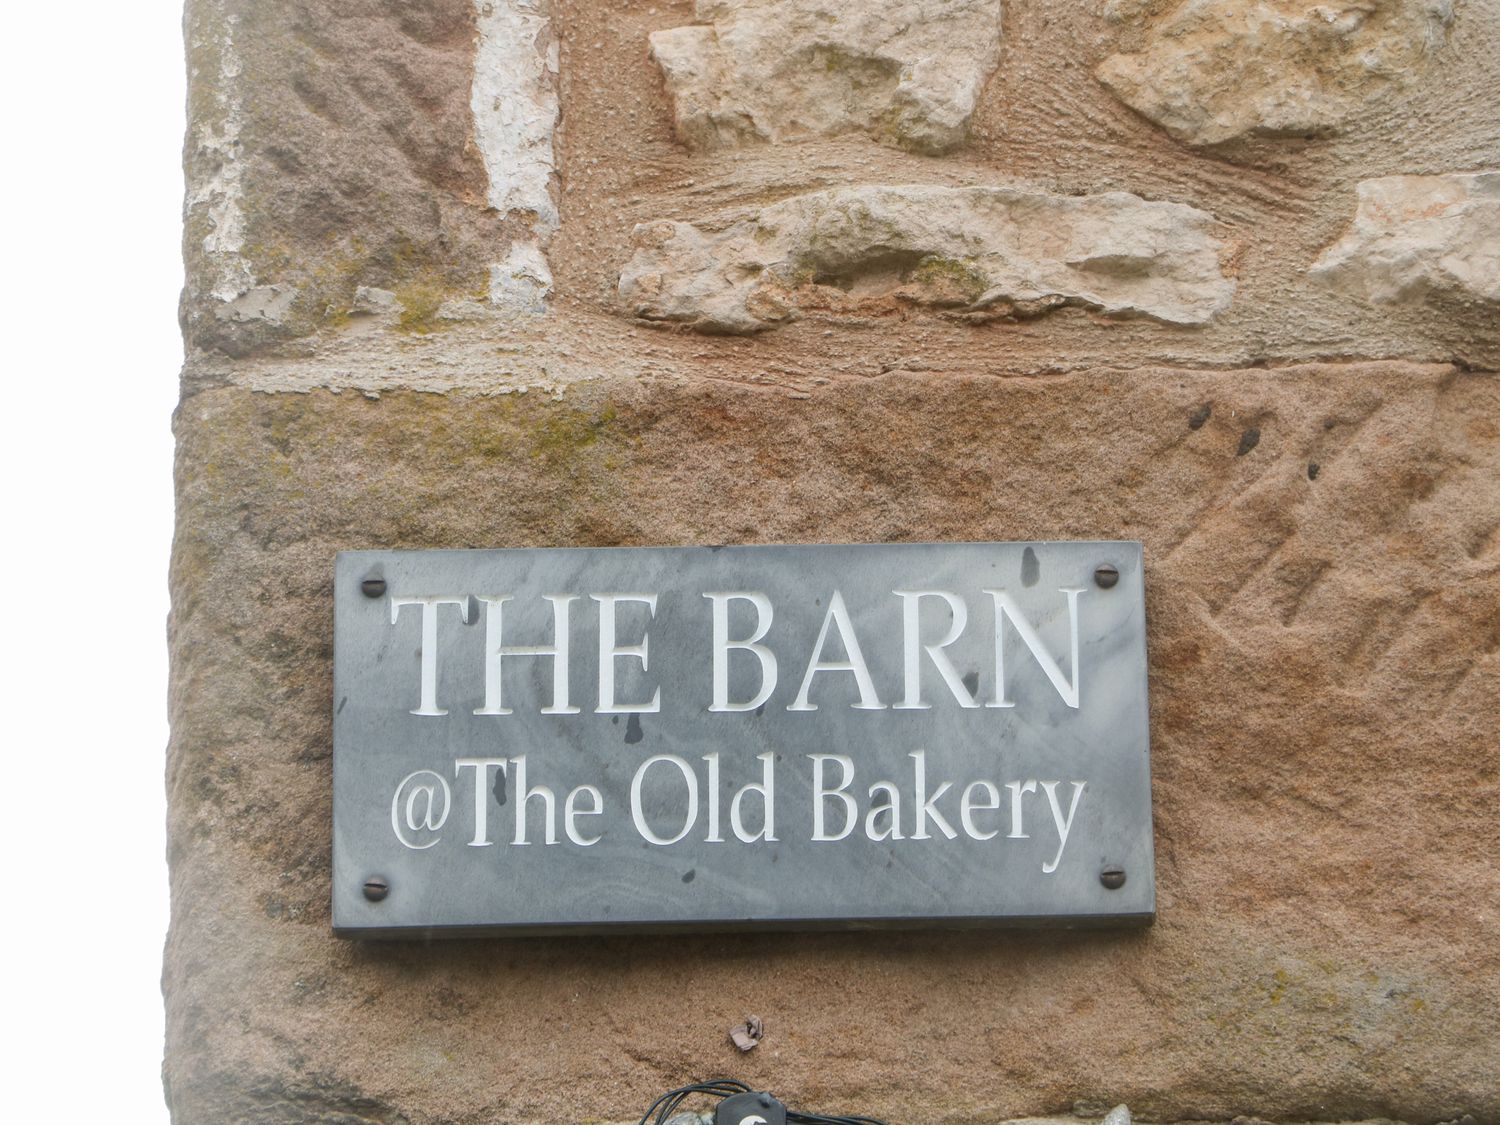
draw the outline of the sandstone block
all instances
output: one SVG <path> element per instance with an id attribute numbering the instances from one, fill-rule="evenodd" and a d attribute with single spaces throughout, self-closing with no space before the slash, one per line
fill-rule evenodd
<path id="1" fill-rule="evenodd" d="M 177 1123 L 421 1125 L 630 1121 L 666 1087 L 728 1071 L 806 1110 L 865 1113 L 908 1124 L 1119 1125 L 1148 1122 L 1500 1122 L 1500 865 L 1500 389 L 1494 206 L 1500 3 L 1427 0 L 1110 0 L 1010 5 L 999 67 L 999 0 L 674 0 L 670 5 L 542 0 L 189 0 L 188 354 L 179 409 L 169 762 L 173 917 L 165 970 L 168 1099 Z M 739 933 L 351 942 L 331 934 L 332 558 L 341 549 L 1116 538 L 1145 545 L 1158 922 L 1145 929 Z M 768 1034 L 746 1055 L 724 1033 L 753 1010 Z M 620 762 L 654 750 L 620 724 Z M 1343 131 L 1309 145 L 1262 135 Z"/>
<path id="2" fill-rule="evenodd" d="M 1435 296 L 1500 306 L 1500 170 L 1479 173 L 1426 176 L 1394 176 L 1364 181 L 1358 185 L 1356 214 L 1348 231 L 1315 262 L 1310 273 L 1341 290 L 1375 303 L 1419 303 Z"/>
<path id="3" fill-rule="evenodd" d="M 557 219 L 551 188 L 557 54 L 545 0 L 411 0 L 398 5 L 362 0 L 332 5 L 309 0 L 260 5 L 247 0 L 189 0 L 187 15 L 190 123 L 185 155 L 187 186 L 184 247 L 188 274 L 182 313 L 189 346 L 239 356 L 344 326 L 361 289 L 392 291 L 406 312 L 393 328 L 421 332 L 433 328 L 444 303 L 486 298 L 493 268 L 524 256 L 531 274 Z M 504 290 L 501 305 L 536 308 L 545 296 L 530 277 Z"/>
<path id="4" fill-rule="evenodd" d="M 698 0 L 695 11 L 701 23 L 652 33 L 651 54 L 661 67 L 674 105 L 677 136 L 695 150 L 731 147 L 754 141 L 780 141 L 865 131 L 885 143 L 923 153 L 944 153 L 962 145 L 982 87 L 999 60 L 1001 0 Z"/>
<path id="5" fill-rule="evenodd" d="M 804 307 L 862 308 L 896 301 L 987 316 L 1031 316 L 1068 303 L 1115 314 L 1137 314 L 1176 324 L 1203 324 L 1228 305 L 1235 286 L 1224 265 L 1232 250 L 1211 215 L 1182 204 L 1146 201 L 1122 191 L 1075 198 L 1001 187 L 869 186 L 810 193 L 767 206 L 752 217 L 721 224 L 664 221 L 639 225 L 634 233 L 636 251 L 619 278 L 619 299 L 630 314 L 647 319 L 680 322 L 710 333 L 756 333 L 792 318 Z"/>
<path id="6" fill-rule="evenodd" d="M 1197 146 L 1227 142 L 1251 135 L 1312 134 L 1336 131 L 1362 104 L 1399 88 L 1425 73 L 1437 48 L 1443 44 L 1453 15 L 1453 0 L 1343 0 L 1331 4 L 1297 0 L 1187 0 L 1152 22 L 1140 51 L 1116 54 L 1101 63 L 1096 75 L 1116 96 L 1180 140 Z"/>
<path id="7" fill-rule="evenodd" d="M 1229 1121 L 1240 1113 L 1275 1121 L 1500 1119 L 1500 970 L 1496 731 L 1500 724 L 1500 384 L 1493 376 L 1394 362 L 1219 370 L 1140 367 L 1017 377 L 1002 361 L 968 371 L 837 377 L 799 399 L 748 380 L 603 378 L 553 395 L 264 393 L 230 385 L 188 396 L 177 415 L 179 528 L 173 561 L 171 812 L 174 920 L 166 974 L 169 1094 L 177 1122 L 545 1123 L 632 1119 L 664 1088 L 728 1070 L 805 1108 L 865 1113 L 912 1125 L 986 1121 L 1126 1102 L 1140 1119 Z M 344 548 L 903 540 L 1138 538 L 1145 543 L 1159 919 L 1149 930 L 688 935 L 349 943 L 329 932 L 332 679 L 330 588 L 333 553 Z M 771 1034 L 744 1055 L 724 1035 L 751 997 Z"/>

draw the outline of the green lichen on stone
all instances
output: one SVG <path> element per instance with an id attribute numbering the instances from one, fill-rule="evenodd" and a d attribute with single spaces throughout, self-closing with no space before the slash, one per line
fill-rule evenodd
<path id="1" fill-rule="evenodd" d="M 490 518 L 465 525 L 459 517 L 475 489 L 497 489 L 506 499 L 506 541 L 619 543 L 637 536 L 632 524 L 618 513 L 619 470 L 631 463 L 638 443 L 609 397 L 585 392 L 557 402 L 547 395 L 437 396 L 407 391 L 384 392 L 377 400 L 350 393 L 265 394 L 241 391 L 208 392 L 201 399 L 205 407 L 184 430 L 205 470 L 181 482 L 179 497 L 185 521 L 212 530 L 211 538 L 250 536 L 264 547 L 357 529 L 355 539 L 398 547 L 489 547 L 497 525 Z M 329 514 L 328 526 L 312 529 L 303 518 L 313 509 Z M 363 463 L 357 487 L 343 477 L 341 465 Z M 436 535 L 439 516 L 460 533 Z M 196 574 L 203 559 L 188 554 Z"/>
<path id="2" fill-rule="evenodd" d="M 989 286 L 988 279 L 973 259 L 959 259 L 928 255 L 918 263 L 911 276 L 911 282 L 942 295 L 954 293 L 963 298 L 964 303 L 972 303 L 980 298 Z"/>
<path id="3" fill-rule="evenodd" d="M 412 282 L 395 290 L 401 309 L 396 326 L 402 331 L 420 335 L 428 334 L 445 326 L 436 314 L 448 295 L 442 288 L 429 283 Z"/>
<path id="4" fill-rule="evenodd" d="M 373 244 L 361 236 L 329 231 L 320 244 L 311 247 L 294 242 L 276 221 L 274 202 L 263 190 L 252 188 L 246 192 L 247 239 L 240 253 L 258 284 L 295 287 L 298 295 L 277 324 L 258 323 L 253 326 L 257 337 L 293 340 L 349 326 L 355 290 L 364 285 L 395 291 L 403 309 L 394 327 L 398 331 L 422 336 L 451 326 L 436 314 L 446 301 L 467 298 L 488 301 L 488 279 L 451 261 L 437 245 L 418 241 L 404 232 L 395 232 Z M 252 326 L 235 326 L 243 334 Z"/>
<path id="5" fill-rule="evenodd" d="M 803 254 L 776 269 L 776 277 L 785 288 L 794 289 L 814 283 L 820 273 L 816 261 L 812 256 Z"/>
<path id="6" fill-rule="evenodd" d="M 533 429 L 531 440 L 531 458 L 553 465 L 571 462 L 582 452 L 595 445 L 616 419 L 616 412 L 612 403 L 607 399 L 597 411 L 566 410 L 547 414 Z"/>

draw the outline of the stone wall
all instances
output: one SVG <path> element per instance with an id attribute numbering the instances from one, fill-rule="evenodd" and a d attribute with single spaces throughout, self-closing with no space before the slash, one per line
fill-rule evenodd
<path id="1" fill-rule="evenodd" d="M 804 1108 L 869 1113 L 916 1125 L 1132 1107 L 1138 1119 L 1500 1121 L 1500 186 L 1500 3 L 1495 0 L 662 0 L 190 0 L 183 374 L 173 586 L 168 1098 L 178 1122 L 521 1123 L 632 1118 L 667 1086 L 732 1072 Z M 1147 568 L 1159 920 L 1146 932 L 918 932 L 356 943 L 332 937 L 329 918 L 332 555 L 339 549 L 1060 538 L 1142 539 Z M 764 1018 L 764 1041 L 742 1056 L 726 1034 L 750 1010 Z"/>

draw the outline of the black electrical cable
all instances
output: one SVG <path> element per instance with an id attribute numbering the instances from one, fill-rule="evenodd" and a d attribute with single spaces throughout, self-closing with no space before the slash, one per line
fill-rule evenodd
<path id="1" fill-rule="evenodd" d="M 788 1109 L 787 1120 L 802 1125 L 887 1125 L 880 1119 L 859 1115 L 826 1115 L 800 1112 Z"/>
<path id="2" fill-rule="evenodd" d="M 648 1125 L 654 1116 L 654 1125 L 664 1125 L 686 1099 L 695 1094 L 702 1094 L 722 1099 L 736 1094 L 754 1092 L 748 1084 L 732 1079 L 717 1079 L 706 1082 L 689 1084 L 669 1091 L 658 1097 L 641 1117 L 637 1125 Z"/>
<path id="3" fill-rule="evenodd" d="M 681 1104 L 696 1093 L 722 1099 L 738 1094 L 754 1092 L 752 1086 L 734 1079 L 715 1079 L 707 1082 L 690 1084 L 668 1091 L 657 1098 L 642 1116 L 636 1125 L 664 1125 L 678 1110 Z M 888 1125 L 880 1119 L 859 1115 L 828 1115 L 802 1112 L 788 1108 L 786 1114 L 787 1121 L 796 1125 Z"/>

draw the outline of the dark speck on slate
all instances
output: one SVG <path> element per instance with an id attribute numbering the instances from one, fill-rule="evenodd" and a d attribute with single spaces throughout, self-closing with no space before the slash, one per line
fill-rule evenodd
<path id="1" fill-rule="evenodd" d="M 1032 587 L 1038 582 L 1040 573 L 1039 561 L 1033 547 L 1027 546 L 1023 553 L 1021 571 L 1021 582 L 1024 587 Z"/>
<path id="2" fill-rule="evenodd" d="M 628 745 L 639 743 L 644 738 L 638 714 L 631 714 L 628 719 L 624 741 Z"/>
<path id="3" fill-rule="evenodd" d="M 971 671 L 963 676 L 961 681 L 968 692 L 972 695 L 977 695 L 979 675 L 978 671 Z"/>
<path id="4" fill-rule="evenodd" d="M 696 875 L 696 869 L 690 869 L 681 876 L 681 881 L 685 884 L 691 883 L 694 879 Z"/>

